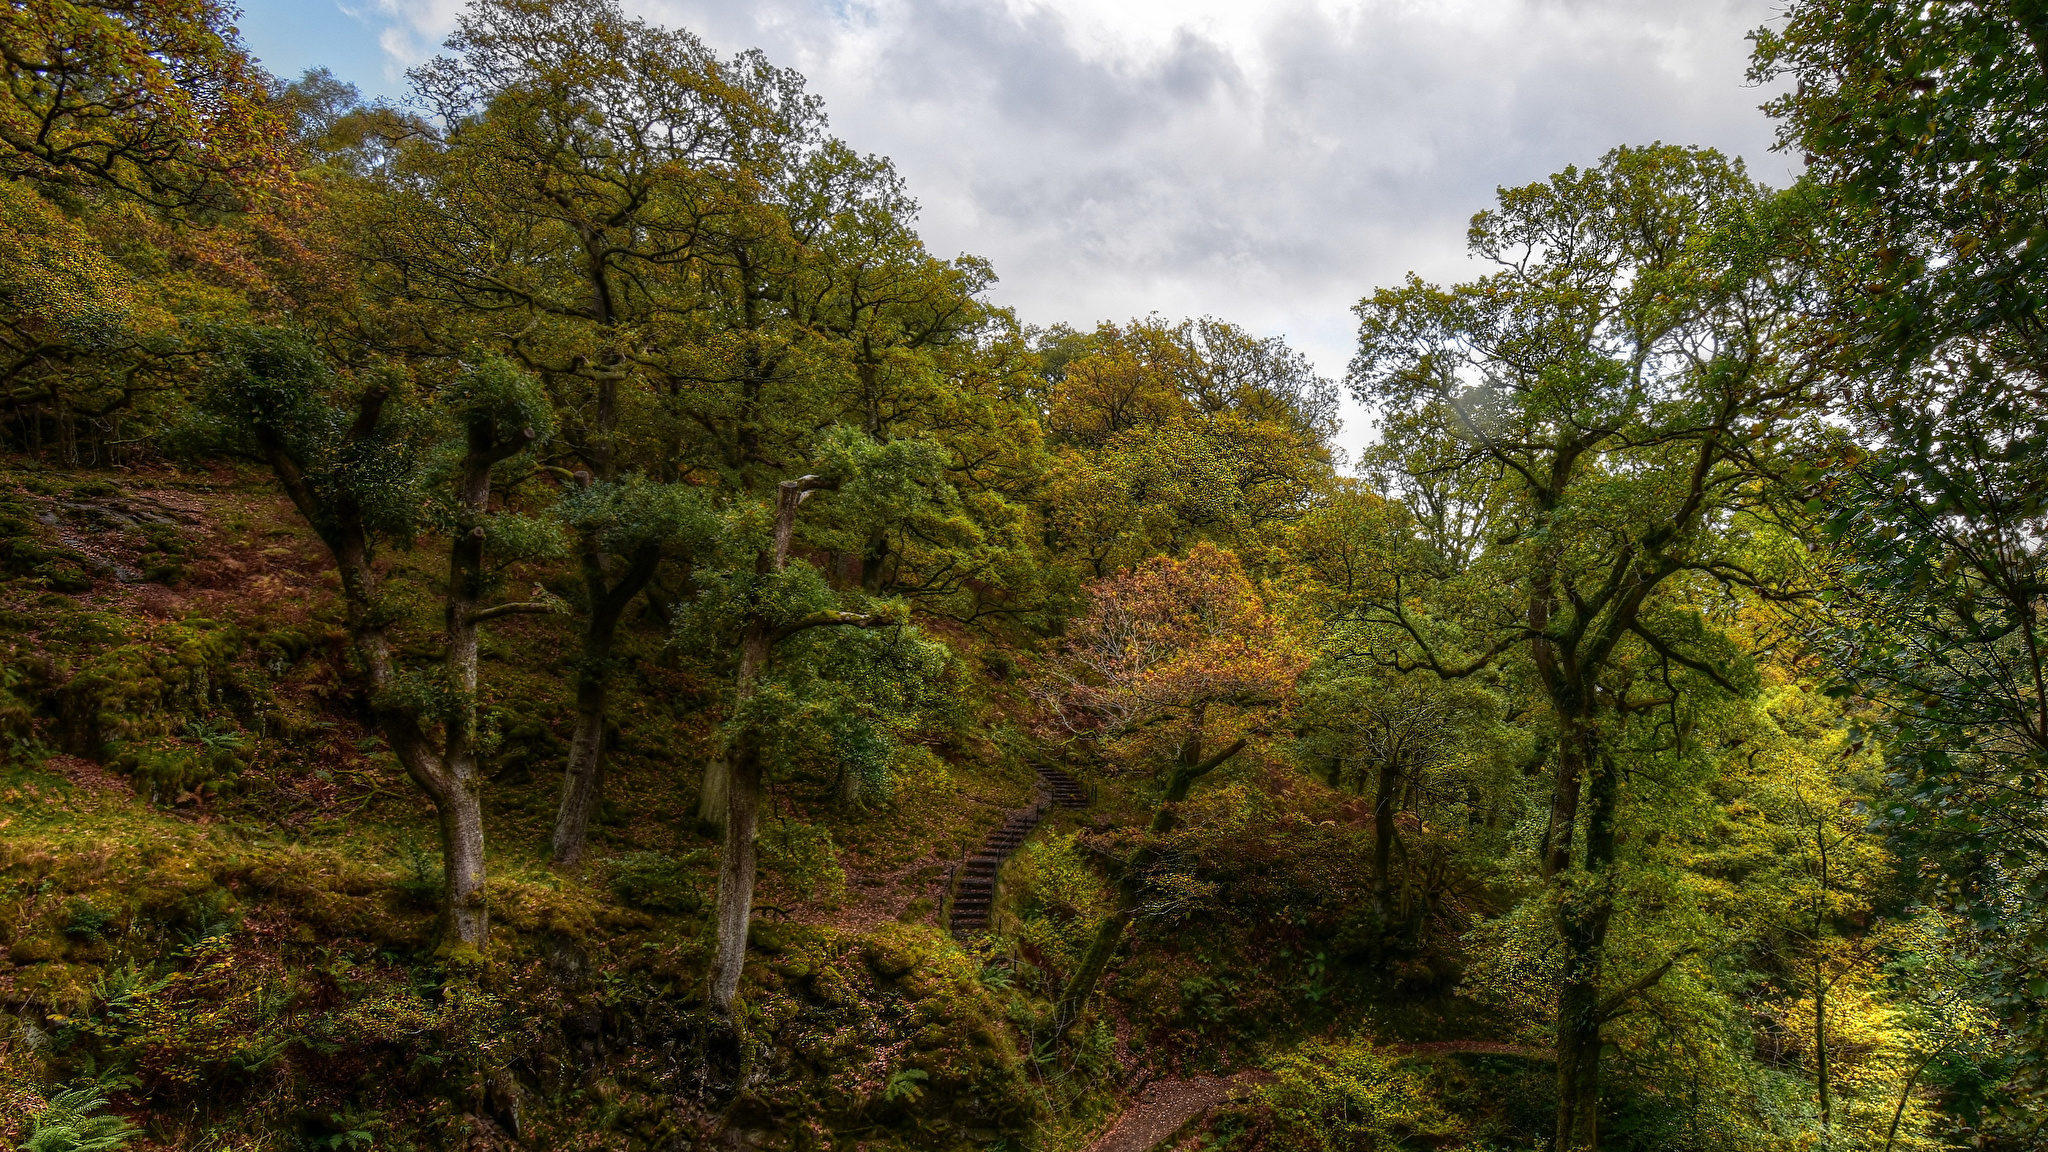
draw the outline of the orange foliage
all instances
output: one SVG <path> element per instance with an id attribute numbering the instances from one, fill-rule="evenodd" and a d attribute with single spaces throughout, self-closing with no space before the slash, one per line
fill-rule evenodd
<path id="1" fill-rule="evenodd" d="M 1270 612 L 1233 553 L 1205 543 L 1191 549 L 1184 560 L 1160 556 L 1135 569 L 1092 584 L 1092 610 L 1073 627 L 1049 697 L 1066 726 L 1075 731 L 1097 731 L 1114 739 L 1173 722 L 1200 726 L 1212 706 L 1267 709 L 1282 703 L 1307 660 L 1303 646 Z"/>

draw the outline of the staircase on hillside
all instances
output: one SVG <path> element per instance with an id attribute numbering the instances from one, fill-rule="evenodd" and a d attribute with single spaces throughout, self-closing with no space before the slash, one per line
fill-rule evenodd
<path id="1" fill-rule="evenodd" d="M 1051 807 L 1074 809 L 1085 807 L 1086 801 L 1081 784 L 1059 768 L 1043 764 L 1037 768 L 1040 786 L 1032 806 L 1010 812 L 1002 825 L 959 867 L 952 897 L 949 927 L 957 935 L 988 929 L 996 874 L 1002 863 L 1025 841 Z"/>

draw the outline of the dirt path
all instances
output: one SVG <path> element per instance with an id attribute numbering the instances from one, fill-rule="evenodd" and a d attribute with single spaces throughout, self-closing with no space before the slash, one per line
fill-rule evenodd
<path id="1" fill-rule="evenodd" d="M 1495 1041 L 1441 1041 L 1395 1045 L 1396 1051 L 1403 1055 L 1421 1056 L 1459 1053 L 1516 1056 L 1538 1061 L 1553 1061 L 1557 1058 L 1553 1050 Z"/>
<path id="2" fill-rule="evenodd" d="M 1162 1080 L 1147 1086 L 1106 1132 L 1090 1145 L 1088 1152 L 1148 1152 L 1240 1091 L 1271 1081 L 1271 1073 L 1248 1071 L 1229 1077 L 1200 1077 L 1182 1080 Z"/>

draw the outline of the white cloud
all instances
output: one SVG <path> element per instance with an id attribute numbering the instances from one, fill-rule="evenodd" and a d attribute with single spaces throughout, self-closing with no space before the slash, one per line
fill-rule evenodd
<path id="1" fill-rule="evenodd" d="M 1763 178 L 1782 184 L 1790 167 L 1767 150 L 1772 133 L 1744 79 L 1747 31 L 1773 17 L 1770 0 L 1442 0 L 1093 2 L 1065 0 L 626 0 L 632 12 L 690 28 L 726 52 L 755 46 L 807 75 L 845 140 L 894 159 L 925 207 L 920 229 L 935 251 L 985 254 L 1003 278 L 995 296 L 1037 322 L 1212 314 L 1291 339 L 1333 376 L 1341 373 L 1351 340 L 1350 304 L 1413 269 L 1438 279 L 1464 275 L 1463 226 L 1501 184 L 1523 184 L 1623 143 L 1694 142 L 1745 155 Z M 452 26 L 458 0 L 377 0 L 391 22 L 385 43 L 396 64 L 416 63 Z"/>

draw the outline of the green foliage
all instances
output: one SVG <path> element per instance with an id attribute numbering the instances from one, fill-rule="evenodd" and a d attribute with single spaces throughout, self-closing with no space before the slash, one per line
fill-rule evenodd
<path id="1" fill-rule="evenodd" d="M 30 1117 L 28 1139 L 19 1146 L 20 1152 L 107 1152 L 124 1147 L 141 1132 L 124 1117 L 106 1114 L 107 1099 L 96 1086 L 66 1089 L 51 1097 L 42 1110 Z"/>
<path id="2" fill-rule="evenodd" d="M 1272 1147 L 1327 1152 L 1378 1152 L 1399 1148 L 1413 1141 L 1444 1141 L 1456 1137 L 1461 1127 L 1456 1119 L 1446 1114 L 1427 1074 L 1401 1064 L 1395 1053 L 1363 1040 L 1309 1041 L 1273 1062 L 1277 1082 L 1261 1089 L 1261 1100 L 1271 1111 L 1274 1134 Z"/>
<path id="3" fill-rule="evenodd" d="M 93 905 L 90 901 L 75 897 L 69 904 L 63 931 L 66 936 L 76 939 L 89 940 L 97 939 L 114 920 L 114 915 Z"/>
<path id="4" fill-rule="evenodd" d="M 914 1104 L 925 1092 L 924 1084 L 931 1078 L 923 1069 L 905 1068 L 891 1074 L 885 1088 L 884 1099 L 892 1103 Z"/>
<path id="5" fill-rule="evenodd" d="M 760 834 L 760 848 L 763 867 L 786 883 L 803 901 L 834 900 L 845 890 L 846 878 L 830 828 L 792 821 L 771 821 Z"/>
<path id="6" fill-rule="evenodd" d="M 597 483 L 573 492 L 556 506 L 556 515 L 575 532 L 593 534 L 604 551 L 623 555 L 647 544 L 670 546 L 683 555 L 698 555 L 713 547 L 723 526 L 710 499 L 701 488 L 684 484 L 659 484 L 637 474 L 615 481 Z"/>
<path id="7" fill-rule="evenodd" d="M 1034 838 L 1007 867 L 1003 876 L 1004 901 L 1016 919 L 1014 945 L 1037 964 L 1058 974 L 1068 972 L 1095 933 L 1101 918 L 1114 911 L 1114 896 L 1080 845 L 1077 834 Z"/>

